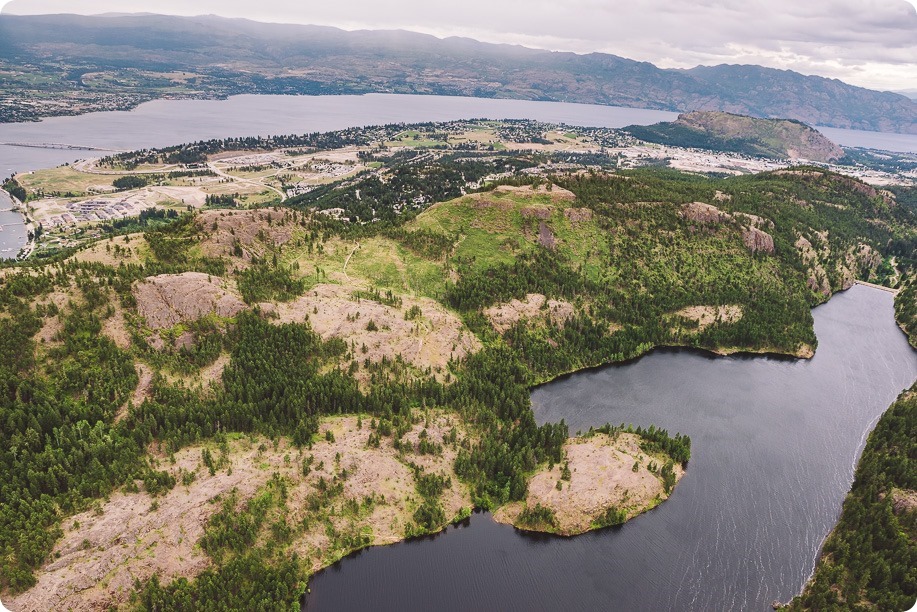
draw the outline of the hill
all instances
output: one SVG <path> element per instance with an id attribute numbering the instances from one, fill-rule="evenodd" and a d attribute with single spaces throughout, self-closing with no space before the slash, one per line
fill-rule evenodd
<path id="1" fill-rule="evenodd" d="M 720 66 L 668 71 L 647 63 L 599 53 L 582 55 L 490 44 L 462 38 L 442 39 L 404 31 L 344 31 L 327 27 L 268 24 L 209 16 L 188 18 L 153 15 L 108 15 L 87 17 L 71 15 L 20 16 L 0 15 L 0 67 L 4 74 L 2 91 L 8 99 L 0 107 L 0 121 L 23 121 L 42 116 L 131 107 L 143 101 L 163 97 L 219 97 L 243 93 L 286 94 L 320 94 L 381 92 L 455 95 L 577 102 L 679 111 L 720 110 L 761 117 L 786 117 L 815 125 L 917 134 L 917 103 L 901 95 L 858 88 L 839 81 L 753 66 Z"/>
<path id="2" fill-rule="evenodd" d="M 624 129 L 641 140 L 662 144 L 733 152 L 779 159 L 801 159 L 819 162 L 831 162 L 844 158 L 845 152 L 819 132 L 799 121 L 774 119 L 762 119 L 715 111 L 697 111 L 680 115 L 675 122 L 665 122 L 647 126 L 629 126 Z"/>
<path id="3" fill-rule="evenodd" d="M 677 483 L 691 458 L 691 439 L 662 429 L 605 426 L 571 439 L 565 423 L 536 424 L 530 401 L 530 386 L 580 368 L 633 358 L 661 345 L 689 346 L 722 353 L 742 351 L 811 356 L 816 344 L 810 308 L 860 278 L 875 278 L 881 267 L 913 269 L 915 210 L 855 179 L 808 166 L 728 179 L 656 169 L 610 172 L 569 162 L 561 172 L 540 153 L 451 152 L 438 159 L 422 146 L 375 156 L 376 174 L 348 174 L 318 190 L 266 207 L 244 208 L 231 197 L 190 213 L 151 217 L 146 224 L 97 223 L 98 237 L 42 260 L 0 269 L 0 384 L 8 391 L 0 403 L 0 551 L 0 596 L 15 609 L 100 608 L 131 602 L 144 609 L 196 608 L 212 600 L 232 609 L 274 609 L 295 602 L 312 573 L 357 549 L 433 532 L 481 507 L 524 529 L 568 535 L 621 523 L 678 492 Z M 343 221 L 330 214 L 354 189 L 358 206 L 381 209 L 376 222 Z M 402 209 L 400 187 L 450 185 L 418 210 Z M 503 174 L 472 190 L 469 178 L 494 173 Z M 170 151 L 141 153 L 152 161 Z"/>

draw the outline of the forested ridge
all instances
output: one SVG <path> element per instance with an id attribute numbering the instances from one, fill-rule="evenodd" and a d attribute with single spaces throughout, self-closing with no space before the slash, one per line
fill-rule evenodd
<path id="1" fill-rule="evenodd" d="M 221 444 L 234 433 L 288 441 L 303 453 L 316 441 L 323 417 L 360 414 L 377 446 L 381 440 L 402 449 L 407 431 L 437 411 L 458 415 L 472 435 L 455 447 L 454 474 L 469 490 L 474 506 L 489 509 L 525 498 L 528 479 L 539 466 L 558 464 L 569 433 L 564 423 L 537 425 L 528 397 L 531 385 L 583 367 L 634 358 L 659 345 L 791 353 L 816 345 L 810 309 L 856 277 L 877 279 L 881 263 L 891 260 L 902 275 L 913 269 L 915 215 L 904 191 L 891 201 L 846 178 L 814 168 L 797 172 L 719 179 L 659 170 L 511 178 L 471 196 L 443 188 L 434 199 L 449 198 L 419 214 L 391 215 L 375 224 L 344 223 L 308 215 L 309 201 L 297 201 L 272 217 L 245 217 L 262 228 L 248 243 L 235 233 L 227 244 L 215 241 L 221 217 L 202 225 L 201 213 L 163 219 L 131 237 L 139 247 L 111 265 L 70 258 L 17 271 L 4 269 L 0 282 L 0 506 L 0 591 L 13 594 L 31 588 L 71 515 L 98 507 L 115 491 L 145 491 L 157 499 L 180 484 L 165 468 L 170 456 L 199 443 Z M 195 579 L 140 581 L 130 605 L 143 609 L 197 609 L 205 602 L 265 610 L 288 606 L 303 590 L 308 574 L 289 546 L 305 526 L 285 524 L 286 482 L 277 477 L 252 500 L 227 502 L 209 522 L 201 545 L 214 564 Z M 460 335 L 473 333 L 478 347 L 438 370 L 411 365 L 401 355 L 370 359 L 371 346 L 317 333 L 322 286 L 353 283 L 352 300 L 398 316 L 349 322 L 360 334 L 415 333 L 434 322 L 433 304 L 457 320 Z M 196 271 L 237 291 L 241 310 L 233 316 L 208 315 L 153 331 L 140 313 L 136 287 L 150 277 Z M 441 498 L 447 483 L 418 470 L 418 504 L 407 536 L 436 531 L 448 521 Z M 691 440 L 658 427 L 631 430 L 681 464 L 689 461 Z M 500 327 L 492 310 L 541 295 L 544 305 Z M 316 509 L 340 497 L 346 475 L 339 472 L 309 499 Z M 335 545 L 350 551 L 370 544 L 365 534 L 331 532 Z M 715 204 L 719 213 L 709 222 L 686 216 L 686 204 Z M 745 238 L 754 224 L 773 239 L 773 249 L 751 249 Z M 346 186 L 314 195 L 329 206 L 355 194 Z M 297 319 L 277 320 L 301 298 L 318 300 Z M 703 323 L 679 312 L 692 307 L 712 308 L 713 320 Z M 800 236 L 812 243 L 818 269 L 800 255 Z M 412 170 L 391 180 L 414 184 L 431 173 Z M 201 384 L 203 371 L 224 363 L 213 384 Z M 138 402 L 133 401 L 145 368 L 152 374 Z M 493 167 L 469 162 L 464 171 L 482 175 Z M 461 174 L 452 168 L 435 174 L 455 184 Z M 218 459 L 204 455 L 208 470 L 227 470 Z M 366 194 L 386 206 L 384 186 Z M 418 452 L 435 454 L 439 444 L 425 440 Z M 352 513 L 369 512 L 376 501 L 368 499 Z M 283 243 L 270 240 L 273 231 L 290 233 Z M 110 333 L 122 319 L 126 338 Z M 251 211 L 216 211 L 228 219 Z M 105 252 L 107 239 L 91 247 Z"/>
<path id="2" fill-rule="evenodd" d="M 881 264 L 893 257 L 905 276 L 913 271 L 915 246 L 914 210 L 849 188 L 848 179 L 815 169 L 717 180 L 657 170 L 591 176 L 586 174 L 553 179 L 576 196 L 576 205 L 591 210 L 590 221 L 575 226 L 556 213 L 545 221 L 557 241 L 553 248 L 541 248 L 512 236 L 495 217 L 492 231 L 502 242 L 492 256 L 481 249 L 463 258 L 463 242 L 449 262 L 460 278 L 444 292 L 448 303 L 465 314 L 468 325 L 480 333 L 491 333 L 480 312 L 490 306 L 535 293 L 574 303 L 574 313 L 561 325 L 546 325 L 523 319 L 502 334 L 542 380 L 587 366 L 632 358 L 657 345 L 685 345 L 715 350 L 732 349 L 798 354 L 816 346 L 810 309 L 859 278 L 878 280 Z M 436 210 L 436 225 L 470 233 L 490 223 L 465 216 L 481 216 L 480 205 L 446 205 Z M 672 315 L 694 305 L 728 305 L 741 308 L 742 317 L 728 325 L 725 320 L 703 327 Z M 741 241 L 750 219 L 762 225 L 773 241 L 773 253 L 751 252 Z M 542 195 L 516 204 L 518 234 L 535 234 L 538 223 L 524 216 L 551 198 Z M 683 203 L 716 202 L 721 219 L 711 223 L 687 218 Z M 818 253 L 806 262 L 799 245 L 808 236 Z M 493 206 L 502 206 L 512 198 L 496 191 Z M 580 234 L 592 231 L 587 249 L 575 242 Z M 435 226 L 432 222 L 421 225 L 426 232 Z M 900 311 L 910 303 L 902 298 Z"/>

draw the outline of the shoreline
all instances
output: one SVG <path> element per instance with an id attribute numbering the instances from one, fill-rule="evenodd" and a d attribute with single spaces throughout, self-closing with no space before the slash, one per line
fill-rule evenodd
<path id="1" fill-rule="evenodd" d="M 618 361 L 614 361 L 586 366 L 557 374 L 545 379 L 538 379 L 529 386 L 530 391 L 568 377 L 609 367 L 616 367 L 629 365 L 655 352 L 690 352 L 711 359 L 717 359 L 722 357 L 761 358 L 779 360 L 810 360 L 815 357 L 816 348 L 805 345 L 794 353 L 782 352 L 773 348 L 754 349 L 747 347 L 718 347 L 714 348 L 672 344 L 662 344 L 652 346 L 637 355 Z M 886 292 L 896 297 L 900 290 L 890 288 L 865 281 L 855 280 L 851 286 L 840 289 L 832 293 L 825 301 L 815 305 L 810 310 L 826 304 L 836 295 L 847 291 L 853 286 L 858 285 Z M 907 336 L 907 332 L 898 324 L 899 329 Z"/>
<path id="2" fill-rule="evenodd" d="M 26 231 L 26 239 L 24 244 L 20 245 L 10 245 L 19 247 L 15 255 L 8 257 L 0 256 L 0 261 L 21 261 L 28 258 L 34 250 L 36 245 L 35 232 L 35 225 L 28 215 L 25 209 L 25 205 L 5 190 L 1 189 L 2 195 L 0 197 L 4 196 L 10 201 L 10 208 L 0 210 L 0 212 L 14 212 L 19 214 L 22 219 L 22 224 Z"/>

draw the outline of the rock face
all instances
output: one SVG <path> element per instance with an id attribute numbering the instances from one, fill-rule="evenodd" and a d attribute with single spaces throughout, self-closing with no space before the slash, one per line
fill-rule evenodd
<path id="1" fill-rule="evenodd" d="M 742 224 L 742 237 L 744 245 L 753 253 L 763 252 L 769 254 L 773 254 L 775 250 L 772 236 L 759 227 L 773 227 L 773 223 L 761 217 L 744 213 L 731 214 L 721 210 L 715 206 L 701 202 L 692 202 L 683 205 L 680 212 L 682 217 L 694 223 L 701 225 L 711 225 L 733 221 Z"/>
<path id="2" fill-rule="evenodd" d="M 853 285 L 857 278 L 869 278 L 883 260 L 881 254 L 868 245 L 861 243 L 848 247 L 846 251 L 839 253 L 832 251 L 828 232 L 813 232 L 808 239 L 800 234 L 794 244 L 803 263 L 808 269 L 807 285 L 810 290 L 828 297 L 835 291 L 847 289 Z"/>
<path id="3" fill-rule="evenodd" d="M 732 217 L 727 213 L 712 205 L 701 202 L 693 202 L 684 205 L 681 212 L 682 216 L 687 219 L 696 223 L 703 224 L 709 224 L 720 223 L 728 220 Z"/>
<path id="4" fill-rule="evenodd" d="M 753 253 L 762 252 L 769 254 L 773 254 L 775 249 L 773 239 L 771 235 L 755 227 L 750 227 L 743 229 L 742 235 L 743 242 L 748 249 Z"/>
<path id="5" fill-rule="evenodd" d="M 186 272 L 172 276 L 168 274 L 150 277 L 134 285 L 133 294 L 136 300 L 139 313 L 145 318 L 149 327 L 155 330 L 173 327 L 179 323 L 195 320 L 209 314 L 215 314 L 221 317 L 233 317 L 246 307 L 233 286 L 223 279 L 198 272 Z"/>

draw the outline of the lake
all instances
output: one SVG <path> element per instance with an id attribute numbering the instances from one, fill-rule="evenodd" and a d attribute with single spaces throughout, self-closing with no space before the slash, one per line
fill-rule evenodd
<path id="1" fill-rule="evenodd" d="M 32 123 L 0 124 L 0 143 L 69 145 L 94 148 L 90 151 L 0 144 L 0 173 L 4 176 L 58 165 L 86 158 L 103 156 L 113 151 L 160 147 L 214 138 L 332 131 L 357 126 L 480 118 L 522 118 L 584 126 L 622 127 L 633 124 L 647 124 L 674 119 L 677 115 L 671 112 L 578 104 L 433 96 L 372 94 L 361 96 L 276 96 L 242 95 L 223 100 L 157 100 L 140 105 L 134 110 L 93 113 L 70 117 L 55 117 Z M 26 242 L 26 232 L 1 231 L 0 236 L 0 259 L 14 257 Z M 13 213 L 0 213 L 0 224 L 18 217 Z"/>
<path id="2" fill-rule="evenodd" d="M 688 350 L 658 350 L 634 362 L 573 374 L 533 390 L 532 401 L 538 422 L 566 420 L 573 432 L 609 422 L 660 426 L 692 437 L 692 457 L 686 474 L 668 502 L 620 527 L 569 538 L 528 535 L 492 521 L 488 514 L 474 514 L 468 524 L 432 538 L 365 550 L 314 576 L 304 606 L 305 610 L 376 610 L 768 610 L 774 600 L 786 601 L 797 594 L 813 569 L 821 543 L 836 521 L 867 434 L 897 395 L 917 378 L 917 354 L 894 323 L 892 294 L 857 285 L 813 311 L 819 348 L 811 361 L 745 356 L 716 357 Z"/>
<path id="3" fill-rule="evenodd" d="M 321 132 L 358 126 L 481 118 L 496 119 L 528 119 L 581 126 L 618 128 L 634 124 L 646 125 L 676 119 L 677 113 L 671 112 L 584 104 L 439 96 L 370 94 L 361 96 L 280 96 L 242 95 L 223 100 L 158 100 L 145 103 L 130 111 L 99 112 L 70 117 L 54 117 L 31 123 L 0 124 L 0 143 L 68 145 L 93 148 L 85 150 L 0 145 L 0 176 L 51 167 L 81 159 L 102 156 L 114 151 L 161 147 L 212 138 Z M 877 147 L 891 150 L 917 152 L 917 136 L 827 129 L 826 134 L 847 146 Z M 0 259 L 15 255 L 26 242 L 24 231 L 21 236 L 0 232 Z"/>
<path id="4" fill-rule="evenodd" d="M 0 143 L 53 143 L 105 149 L 100 151 L 49 149 L 0 145 L 0 173 L 5 175 L 54 166 L 79 159 L 105 155 L 107 150 L 128 150 L 165 146 L 213 138 L 322 132 L 358 126 L 481 118 L 496 119 L 527 119 L 594 127 L 621 127 L 633 124 L 648 124 L 675 119 L 676 113 L 661 111 L 581 104 L 439 96 L 369 94 L 338 96 L 280 96 L 242 95 L 223 100 L 158 100 L 145 103 L 130 111 L 101 112 L 69 117 L 52 117 L 36 123 L 0 124 Z"/>

